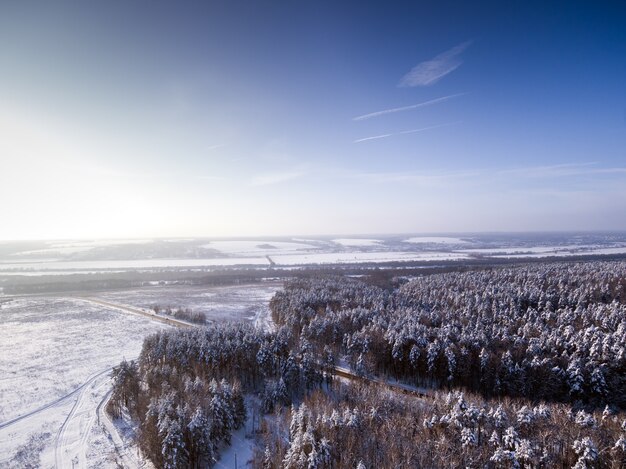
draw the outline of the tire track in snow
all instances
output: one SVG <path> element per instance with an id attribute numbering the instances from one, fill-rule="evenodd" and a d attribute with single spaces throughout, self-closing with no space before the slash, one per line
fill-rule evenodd
<path id="1" fill-rule="evenodd" d="M 93 419 L 89 418 L 86 428 L 81 429 L 80 424 L 85 412 L 83 405 L 89 397 L 89 391 L 95 391 L 108 383 L 109 377 L 105 375 L 105 379 L 101 382 L 97 380 L 102 379 L 102 373 L 88 381 L 87 385 L 83 386 L 75 402 L 66 418 L 56 434 L 54 451 L 56 468 L 60 469 L 68 467 L 75 467 L 74 460 L 78 461 L 80 467 L 84 467 L 85 457 L 86 450 L 82 443 L 87 441 Z M 72 455 L 71 466 L 68 460 L 68 454 L 71 446 L 74 446 L 70 440 L 71 436 L 68 436 L 68 428 L 75 424 L 77 432 L 79 438 L 77 450 Z M 87 415 L 89 415 L 89 409 L 87 409 Z"/>
<path id="2" fill-rule="evenodd" d="M 20 421 L 38 414 L 50 408 L 61 404 L 79 392 L 87 386 L 95 379 L 96 379 L 103 374 L 110 372 L 113 368 L 108 368 L 93 375 L 85 382 L 70 392 L 44 405 L 26 413 L 2 423 L 0 423 L 0 430 L 10 426 Z"/>
<path id="3" fill-rule="evenodd" d="M 121 461 L 122 466 L 127 469 L 138 469 L 143 467 L 143 463 L 132 455 L 128 450 L 115 426 L 109 417 L 106 411 L 106 407 L 113 390 L 109 390 L 97 406 L 96 410 L 96 414 L 104 430 L 109 436 L 112 444 Z"/>
<path id="4" fill-rule="evenodd" d="M 79 432 L 82 431 L 82 436 L 80 440 L 79 451 L 79 461 L 78 468 L 87 468 L 87 456 L 88 440 L 97 417 L 97 413 L 98 407 L 96 407 L 96 412 L 88 412 L 92 409 L 89 409 L 87 414 L 88 418 L 86 425 L 81 431 L 79 428 Z M 94 388 L 94 392 L 100 390 L 101 388 L 106 386 L 110 388 L 110 383 L 108 379 L 101 383 L 101 384 Z M 107 394 L 110 392 L 109 390 Z"/>

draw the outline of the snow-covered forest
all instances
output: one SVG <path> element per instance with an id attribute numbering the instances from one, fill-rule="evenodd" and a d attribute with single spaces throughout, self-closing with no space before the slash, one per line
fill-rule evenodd
<path id="1" fill-rule="evenodd" d="M 318 356 L 345 357 L 353 368 L 362 373 L 384 374 L 429 387 L 459 387 L 489 396 L 506 396 L 566 402 L 578 402 L 598 406 L 611 405 L 626 409 L 626 262 L 549 264 L 424 276 L 394 289 L 385 290 L 357 280 L 343 278 L 292 281 L 272 299 L 271 306 L 275 321 L 286 326 Z"/>
<path id="2" fill-rule="evenodd" d="M 255 467 L 266 469 L 347 468 L 536 468 L 573 467 L 577 469 L 596 467 L 624 468 L 626 449 L 626 425 L 622 415 L 615 415 L 610 409 L 589 413 L 583 410 L 575 411 L 563 404 L 544 404 L 506 398 L 488 401 L 478 396 L 459 392 L 436 392 L 428 399 L 418 399 L 370 387 L 340 384 L 325 392 L 317 391 L 311 394 L 299 405 L 275 412 L 264 428 L 263 443 L 255 460 Z"/>
<path id="3" fill-rule="evenodd" d="M 411 280 L 397 278 L 381 288 L 373 279 L 340 277 L 292 280 L 269 302 L 277 331 L 269 333 L 241 324 L 162 332 L 146 339 L 138 363 L 123 363 L 116 369 L 114 394 L 109 408 L 114 415 L 126 411 L 139 422 L 138 440 L 143 453 L 158 467 L 211 467 L 219 457 L 218 448 L 245 419 L 244 395 L 254 396 L 267 416 L 260 427 L 259 446 L 253 465 L 265 468 L 491 467 L 624 467 L 626 460 L 626 262 L 589 262 L 540 264 L 421 276 Z M 375 384 L 398 381 L 423 391 L 425 396 L 406 395 Z M 347 367 L 361 379 L 331 378 L 337 370 Z"/>
<path id="4" fill-rule="evenodd" d="M 247 417 L 243 393 L 260 394 L 264 410 L 271 411 L 277 405 L 286 405 L 301 400 L 303 393 L 318 386 L 323 381 L 310 354 L 294 354 L 290 349 L 287 328 L 276 334 L 264 333 L 248 323 L 230 323 L 200 328 L 163 331 L 146 338 L 138 362 L 123 362 L 113 370 L 114 388 L 108 407 L 109 413 L 116 417 L 125 412 L 138 423 L 137 441 L 142 451 L 158 468 L 212 467 L 219 457 L 218 450 L 224 444 L 229 444 L 232 432 L 241 427 Z"/>
<path id="5" fill-rule="evenodd" d="M 218 327 L 158 333 L 146 339 L 138 363 L 125 361 L 113 370 L 114 388 L 107 410 L 114 416 L 119 416 L 125 411 L 139 423 L 137 439 L 142 452 L 158 467 L 172 468 L 193 467 L 211 467 L 215 460 L 218 446 L 223 443 L 229 444 L 232 431 L 241 427 L 246 417 L 242 385 L 247 390 L 253 389 L 258 380 L 254 349 L 258 348 L 264 337 L 249 326 L 238 325 L 231 327 Z"/>

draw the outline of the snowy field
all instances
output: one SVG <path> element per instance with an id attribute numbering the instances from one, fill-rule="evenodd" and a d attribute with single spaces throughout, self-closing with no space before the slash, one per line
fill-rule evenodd
<path id="1" fill-rule="evenodd" d="M 283 266 L 324 265 L 345 264 L 382 263 L 393 262 L 434 261 L 467 259 L 469 256 L 464 253 L 430 251 L 431 252 L 414 252 L 380 251 L 366 252 L 355 251 L 351 252 L 341 252 L 306 254 L 290 255 L 283 255 L 271 257 L 278 267 Z"/>
<path id="2" fill-rule="evenodd" d="M 146 271 L 175 268 L 189 270 L 205 269 L 240 266 L 269 267 L 270 263 L 266 256 L 234 257 L 207 259 L 157 259 L 135 260 L 81 261 L 65 261 L 0 263 L 0 275 L 46 275 L 53 274 L 62 275 L 72 273 L 92 273 L 100 271 L 119 272 L 131 270 Z M 465 252 L 454 252 L 426 251 L 423 252 L 378 250 L 374 251 L 342 251 L 336 252 L 284 253 L 272 254 L 271 259 L 276 267 L 288 266 L 286 267 L 320 265 L 373 263 L 379 263 L 409 261 L 432 261 L 465 259 L 469 257 Z"/>
<path id="3" fill-rule="evenodd" d="M 212 249 L 224 254 L 241 257 L 277 254 L 298 252 L 301 251 L 308 251 L 318 249 L 317 247 L 311 244 L 306 244 L 298 242 L 272 241 L 253 240 L 249 241 L 241 240 L 224 240 L 220 241 L 213 241 L 207 244 L 200 246 L 207 249 Z"/>
<path id="4" fill-rule="evenodd" d="M 29 462 L 37 463 L 36 455 L 41 457 L 41 467 L 49 467 L 66 462 L 65 456 L 78 457 L 83 465 L 88 442 L 93 426 L 94 409 L 104 397 L 110 384 L 108 376 L 111 368 L 125 357 L 131 359 L 138 356 L 144 336 L 168 326 L 69 298 L 41 297 L 15 298 L 3 303 L 0 309 L 0 455 L 0 467 L 27 467 Z M 29 461 L 20 460 L 20 450 L 33 459 Z"/>
<path id="5" fill-rule="evenodd" d="M 465 244 L 469 243 L 469 241 L 454 237 L 412 237 L 403 241 L 407 243 L 418 244 L 447 244 L 452 245 L 461 244 Z"/>
<path id="6" fill-rule="evenodd" d="M 626 246 L 620 247 L 604 247 L 596 245 L 570 245 L 566 246 L 529 246 L 519 247 L 497 248 L 467 249 L 457 251 L 471 255 L 477 255 L 495 258 L 541 258 L 558 256 L 561 257 L 566 257 L 586 255 L 603 255 L 626 254 Z"/>
<path id="7" fill-rule="evenodd" d="M 282 282 L 276 281 L 269 281 L 244 286 L 238 285 L 231 286 L 203 287 L 174 286 L 148 287 L 139 289 L 114 291 L 97 294 L 99 298 L 112 303 L 128 305 L 140 308 L 149 309 L 156 305 L 163 307 L 179 308 L 177 307 L 189 308 L 195 312 L 203 312 L 213 321 L 223 321 L 254 320 L 267 314 L 269 301 L 272 297 L 282 286 Z"/>
<path id="8" fill-rule="evenodd" d="M 132 359 L 138 357 L 144 337 L 168 326 L 147 318 L 90 302 L 88 298 L 30 296 L 26 297 L 4 297 L 0 303 L 0 467 L 14 468 L 35 467 L 83 467 L 114 468 L 118 462 L 125 467 L 139 466 L 135 448 L 119 435 L 121 429 L 113 425 L 103 411 L 111 384 L 109 373 L 123 358 Z M 148 307 L 156 303 L 202 311 L 212 320 L 251 320 L 260 327 L 270 327 L 268 301 L 283 284 L 275 282 L 223 287 L 150 287 L 143 289 L 99 293 L 89 297 L 117 304 Z M 239 450 L 241 456 L 250 448 L 244 444 Z M 224 461 L 232 457 L 232 449 Z"/>
<path id="9" fill-rule="evenodd" d="M 333 242 L 342 246 L 349 247 L 362 247 L 379 246 L 383 241 L 378 239 L 356 238 L 340 238 L 332 240 Z"/>
<path id="10" fill-rule="evenodd" d="M 429 262 L 459 260 L 478 258 L 531 258 L 557 256 L 626 254 L 626 233 L 544 234 L 504 234 L 432 235 L 412 236 L 288 238 L 226 239 L 193 239 L 74 241 L 37 241 L 17 243 L 0 242 L 0 276 L 29 275 L 46 275 L 76 273 L 172 270 L 207 271 L 228 268 L 246 268 L 263 269 L 271 266 L 292 268 L 323 265 L 401 262 Z"/>
<path id="11" fill-rule="evenodd" d="M 77 270 L 84 272 L 108 271 L 143 270 L 149 270 L 171 268 L 189 268 L 230 266 L 245 265 L 268 266 L 270 262 L 264 257 L 236 257 L 232 258 L 184 259 L 146 259 L 75 261 L 65 261 L 61 260 L 49 261 L 32 261 L 15 263 L 0 263 L 0 273 L 25 271 L 26 272 L 46 272 L 54 271 L 67 273 Z"/>

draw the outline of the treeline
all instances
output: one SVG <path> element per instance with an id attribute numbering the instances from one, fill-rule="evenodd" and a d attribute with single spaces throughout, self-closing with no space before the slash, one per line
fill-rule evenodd
<path id="1" fill-rule="evenodd" d="M 578 469 L 597 467 L 618 469 L 626 466 L 626 422 L 610 411 L 587 413 L 583 411 L 573 412 L 563 404 L 535 405 L 506 398 L 494 403 L 475 395 L 465 395 L 459 392 L 439 393 L 426 400 L 392 394 L 373 387 L 360 388 L 349 385 L 338 385 L 330 392 L 316 392 L 307 397 L 301 405 L 277 412 L 265 422 L 262 445 L 256 453 L 253 466 L 262 469 L 298 469 L 469 468 L 538 468 L 571 467 Z"/>
<path id="2" fill-rule="evenodd" d="M 254 329 L 251 324 L 230 323 L 203 328 L 162 331 L 145 339 L 138 362 L 123 362 L 113 370 L 113 391 L 107 410 L 114 416 L 118 417 L 126 412 L 138 425 L 136 440 L 143 454 L 158 468 L 211 468 L 219 458 L 218 451 L 220 445 L 229 443 L 232 432 L 241 427 L 247 417 L 243 393 L 258 394 L 266 411 L 272 410 L 277 405 L 288 405 L 295 399 L 299 399 L 307 390 L 320 386 L 322 379 L 309 352 L 305 350 L 293 350 L 289 331 L 285 330 L 270 334 Z"/>
<path id="3" fill-rule="evenodd" d="M 319 362 L 330 357 L 343 357 L 356 372 L 394 377 L 413 384 L 438 388 L 461 388 L 487 396 L 505 396 L 582 404 L 594 407 L 613 406 L 626 409 L 626 262 L 591 262 L 585 263 L 547 264 L 423 276 L 389 291 L 354 279 L 339 277 L 290 281 L 270 302 L 274 321 L 288 328 L 301 343 L 306 343 Z"/>
<path id="4" fill-rule="evenodd" d="M 200 324 L 205 324 L 207 321 L 207 317 L 204 312 L 200 312 L 194 311 L 189 308 L 166 306 L 157 305 L 153 305 L 151 308 L 155 314 L 161 314 L 169 316 L 177 319 L 195 323 Z"/>
<path id="5" fill-rule="evenodd" d="M 188 375 L 179 375 L 175 370 L 161 369 L 161 377 L 165 380 L 157 387 L 143 388 L 141 374 L 135 362 L 122 362 L 113 372 L 115 386 L 107 407 L 107 411 L 118 418 L 125 409 L 139 424 L 137 441 L 141 450 L 157 467 L 170 468 L 191 467 L 189 468 L 211 467 L 217 459 L 217 451 L 220 444 L 229 444 L 232 431 L 241 427 L 247 415 L 240 385 L 236 381 L 233 386 L 225 380 L 218 382 L 214 379 L 208 382 L 198 378 L 193 379 Z"/>
<path id="6" fill-rule="evenodd" d="M 180 268 L 171 270 L 136 271 L 118 272 L 95 271 L 91 273 L 62 273 L 51 275 L 29 276 L 28 271 L 24 271 L 25 276 L 17 274 L 3 277 L 3 292 L 9 295 L 81 291 L 94 291 L 115 289 L 134 288 L 158 285 L 180 285 L 213 286 L 233 285 L 260 282 L 269 278 L 274 279 L 280 275 L 273 271 L 270 276 L 265 269 L 236 267 L 228 270 L 217 270 L 209 272 L 194 272 Z"/>
<path id="7" fill-rule="evenodd" d="M 107 410 L 117 418 L 125 411 L 138 424 L 137 443 L 142 452 L 157 468 L 195 468 L 212 467 L 217 459 L 220 445 L 230 443 L 231 433 L 242 426 L 246 418 L 243 389 L 253 384 L 256 376 L 247 374 L 255 360 L 254 348 L 264 338 L 254 330 L 241 326 L 186 330 L 165 331 L 149 337 L 145 341 L 138 362 L 123 362 L 113 370 L 113 391 Z"/>

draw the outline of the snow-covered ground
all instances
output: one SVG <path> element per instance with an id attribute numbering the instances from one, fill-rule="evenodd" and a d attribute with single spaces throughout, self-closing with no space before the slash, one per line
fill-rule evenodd
<path id="1" fill-rule="evenodd" d="M 490 257 L 497 258 L 519 259 L 530 258 L 544 258 L 557 256 L 560 257 L 567 257 L 589 255 L 603 255 L 626 254 L 626 247 L 620 248 L 602 248 L 590 250 L 582 250 L 560 251 L 550 250 L 541 252 L 519 253 L 509 253 L 494 255 Z"/>
<path id="2" fill-rule="evenodd" d="M 626 254 L 626 246 L 608 247 L 600 245 L 556 245 L 554 246 L 528 246 L 514 247 L 465 249 L 457 251 L 469 254 L 476 254 L 496 258 L 542 258 L 555 256 L 564 257 L 587 255 L 597 255 Z"/>
<path id="3" fill-rule="evenodd" d="M 93 241 L 33 242 L 23 244 L 0 243 L 0 278 L 18 275 L 53 275 L 98 272 L 154 271 L 159 270 L 210 271 L 227 268 L 248 268 L 263 269 L 272 266 L 295 268 L 302 266 L 354 263 L 377 263 L 409 261 L 419 262 L 461 260 L 471 257 L 496 258 L 503 256 L 520 258 L 529 257 L 588 255 L 613 255 L 626 253 L 626 233 L 552 234 L 513 234 L 489 234 L 372 237 L 360 236 L 306 238 L 219 239 L 215 240 L 201 239 Z"/>
<path id="4" fill-rule="evenodd" d="M 465 253 L 443 252 L 406 252 L 384 251 L 377 251 L 375 252 L 341 252 L 289 255 L 272 256 L 272 260 L 279 266 L 290 266 L 320 264 L 341 264 L 364 263 L 401 262 L 402 261 L 435 261 L 464 259 L 468 257 Z"/>
<path id="5" fill-rule="evenodd" d="M 207 244 L 201 245 L 202 248 L 209 249 L 213 249 L 225 254 L 246 257 L 250 255 L 255 256 L 263 255 L 262 256 L 274 254 L 313 250 L 317 249 L 315 245 L 294 242 L 276 241 L 248 240 L 224 240 L 220 241 L 213 241 Z"/>
<path id="6" fill-rule="evenodd" d="M 81 385 L 94 373 L 117 364 L 125 356 L 130 358 L 138 355 L 144 336 L 164 327 L 158 324 L 108 309 L 67 298 L 45 297 L 15 298 L 3 304 L 0 310 L 0 391 L 1 400 L 0 423 L 62 396 Z"/>
<path id="7" fill-rule="evenodd" d="M 91 272 L 102 270 L 122 271 L 127 270 L 144 270 L 180 268 L 186 269 L 233 266 L 258 266 L 269 267 L 269 260 L 264 256 L 235 257 L 204 259 L 156 259 L 134 260 L 86 261 L 61 261 L 41 262 L 0 263 L 0 275 L 25 273 L 26 274 L 48 274 L 52 273 L 63 274 L 73 273 L 74 271 Z M 284 253 L 270 254 L 272 261 L 278 266 L 286 266 L 320 264 L 393 262 L 400 261 L 422 261 L 462 259 L 468 257 L 462 253 L 456 253 L 384 251 L 363 252 L 359 251 L 294 253 L 289 254 Z"/>
<path id="8" fill-rule="evenodd" d="M 45 242 L 43 248 L 28 250 L 23 250 L 12 253 L 10 257 L 17 257 L 41 255 L 47 259 L 52 256 L 73 254 L 90 251 L 97 248 L 101 247 L 132 244 L 133 245 L 146 244 L 154 241 L 149 239 L 118 239 L 116 240 L 94 240 L 72 241 L 65 241 Z"/>
<path id="9" fill-rule="evenodd" d="M 463 249 L 458 251 L 461 252 L 485 255 L 518 254 L 522 254 L 520 253 L 529 254 L 553 253 L 561 251 L 565 252 L 579 247 L 574 245 L 570 245 L 568 246 L 526 246 L 512 247 L 490 248 Z"/>
<path id="10" fill-rule="evenodd" d="M 111 384 L 109 373 L 123 358 L 132 359 L 138 356 L 144 337 L 168 326 L 145 317 L 79 299 L 49 296 L 5 297 L 0 306 L 0 467 L 14 468 L 35 467 L 96 467 L 101 468 L 138 467 L 136 451 L 128 440 L 119 439 L 119 429 L 108 421 L 103 410 Z M 273 293 L 283 285 L 279 282 L 266 282 L 257 284 L 228 287 L 159 287 L 102 293 L 96 296 L 106 302 L 143 307 L 158 303 L 205 311 L 211 320 L 247 319 L 264 328 L 272 328 L 268 303 Z M 239 468 L 251 457 L 252 443 L 242 430 L 233 436 L 234 447 L 225 451 L 221 464 L 227 466 L 237 453 Z"/>
<path id="11" fill-rule="evenodd" d="M 23 270 L 28 271 L 63 271 L 67 273 L 74 270 L 90 271 L 105 270 L 144 270 L 168 268 L 185 268 L 247 265 L 268 266 L 270 262 L 264 257 L 247 257 L 243 258 L 233 257 L 234 258 L 180 259 L 160 259 L 100 260 L 78 261 L 20 262 L 0 263 L 0 273 Z"/>
<path id="12" fill-rule="evenodd" d="M 81 252 L 85 252 L 93 249 L 93 246 L 58 246 L 56 247 L 51 247 L 40 249 L 24 251 L 14 253 L 10 256 L 16 257 L 31 256 L 46 256 L 43 258 L 47 258 L 51 256 L 62 256 Z"/>
<path id="13" fill-rule="evenodd" d="M 138 355 L 145 336 L 167 326 L 113 310 L 80 302 L 69 298 L 43 297 L 14 298 L 3 304 L 0 310 L 0 447 L 0 466 L 28 467 L 20 458 L 20 454 L 33 453 L 28 456 L 33 461 L 40 456 L 42 467 L 72 467 L 71 460 L 76 458 L 78 467 L 84 467 L 88 436 L 94 424 L 94 410 L 110 385 L 109 371 L 124 358 L 132 359 Z"/>
<path id="14" fill-rule="evenodd" d="M 175 308 L 179 307 L 188 308 L 195 312 L 203 312 L 210 318 L 217 321 L 226 320 L 253 320 L 268 308 L 269 301 L 276 292 L 282 288 L 283 283 L 279 281 L 268 281 L 245 285 L 235 285 L 210 287 L 170 286 L 148 287 L 137 289 L 105 292 L 98 294 L 99 298 L 114 303 L 149 309 L 156 305 Z"/>
<path id="15" fill-rule="evenodd" d="M 425 237 L 412 237 L 403 241 L 407 243 L 418 244 L 449 244 L 453 245 L 460 244 L 465 244 L 469 243 L 469 241 L 454 237 Z"/>
<path id="16" fill-rule="evenodd" d="M 257 408 L 256 413 L 258 418 L 258 403 L 254 402 L 248 398 L 246 402 L 247 414 L 247 419 L 243 426 L 232 434 L 231 439 L 231 445 L 220 449 L 220 457 L 214 466 L 219 469 L 233 469 L 250 467 L 250 463 L 253 457 L 255 444 L 254 436 L 253 421 L 252 416 L 255 411 L 253 407 Z"/>
<path id="17" fill-rule="evenodd" d="M 340 238 L 338 239 L 332 239 L 333 242 L 342 246 L 349 247 L 362 247 L 379 246 L 384 242 L 381 240 L 376 239 L 358 238 Z"/>

